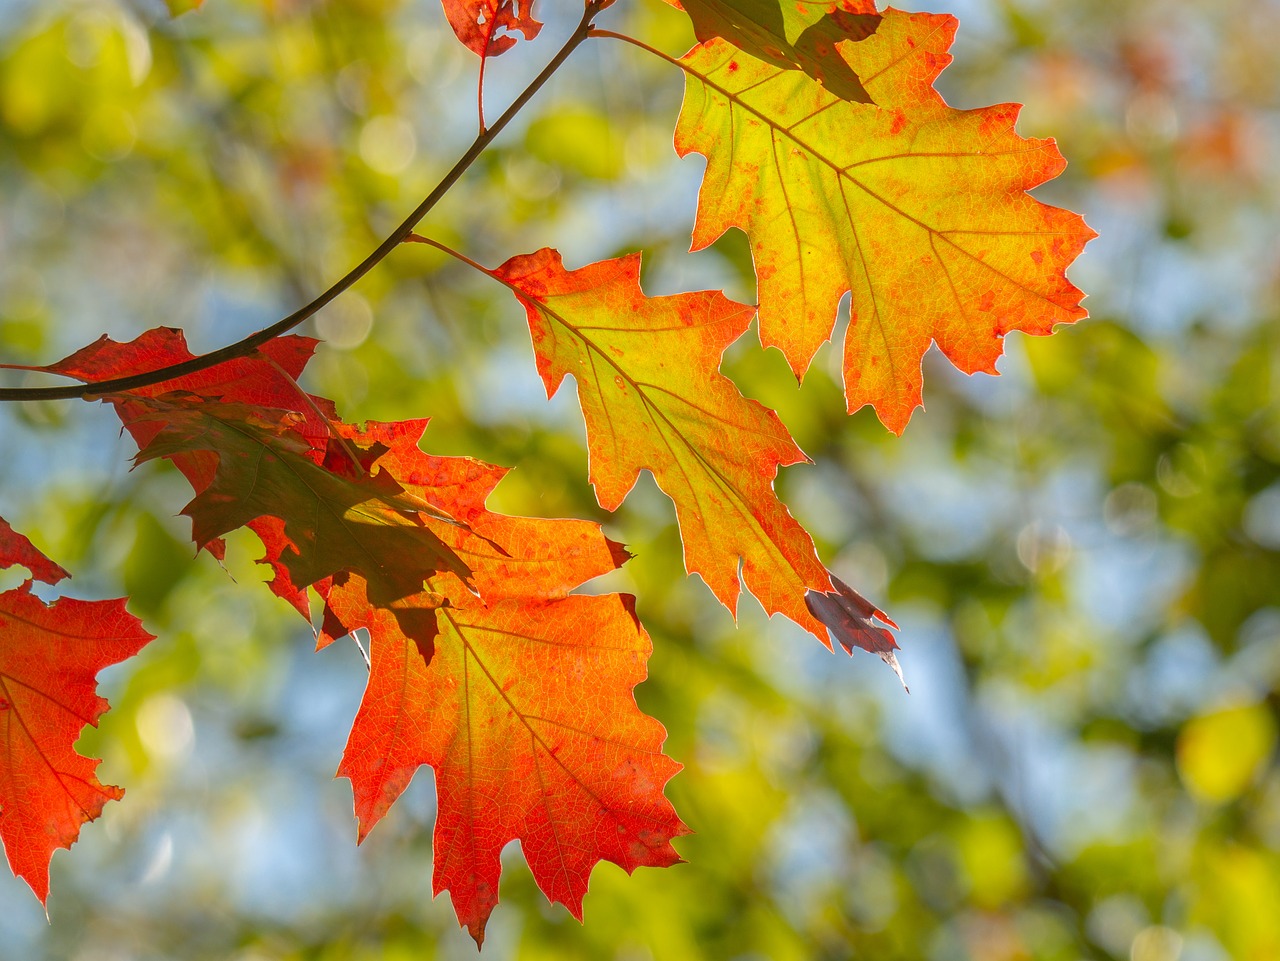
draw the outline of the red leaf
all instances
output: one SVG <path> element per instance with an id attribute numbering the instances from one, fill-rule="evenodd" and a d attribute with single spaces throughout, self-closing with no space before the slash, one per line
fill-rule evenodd
<path id="1" fill-rule="evenodd" d="M 531 13 L 533 0 L 441 0 L 446 16 L 458 39 L 481 58 L 500 55 L 518 42 L 513 32 L 518 31 L 528 40 L 532 40 L 540 31 L 542 23 L 533 18 Z"/>
<path id="2" fill-rule="evenodd" d="M 26 536 L 14 531 L 7 521 L 0 517 L 0 568 L 7 568 L 16 564 L 27 568 L 34 579 L 53 584 L 62 579 L 70 576 L 67 571 L 47 558 L 44 554 L 34 547 Z"/>
<path id="3" fill-rule="evenodd" d="M 330 400 L 302 393 L 296 382 L 318 342 L 312 338 L 290 335 L 274 339 L 250 356 L 234 359 L 194 373 L 107 398 L 140 448 L 146 447 L 160 429 L 154 420 L 138 418 L 149 409 L 134 398 L 153 397 L 174 391 L 187 391 L 233 403 L 296 411 L 293 429 L 307 440 L 312 450 L 305 455 L 317 462 L 323 458 L 330 434 L 325 417 L 337 418 Z M 38 369 L 92 383 L 161 369 L 193 358 L 181 330 L 159 326 L 126 343 L 117 343 L 105 335 L 96 342 L 47 367 Z M 206 450 L 176 454 L 171 460 L 199 494 L 212 481 L 217 458 Z M 272 589 L 305 616 L 309 616 L 306 596 L 278 569 Z M 274 535 L 269 522 L 252 521 L 247 525 L 268 544 Z M 219 560 L 224 558 L 224 544 L 217 537 L 203 546 Z"/>
<path id="4" fill-rule="evenodd" d="M 147 408 L 133 405 L 133 396 L 152 397 L 176 391 L 185 391 L 228 402 L 299 412 L 300 419 L 295 428 L 319 452 L 324 452 L 329 434 L 327 422 L 304 398 L 296 383 L 319 341 L 290 334 L 270 341 L 250 356 L 233 359 L 198 372 L 110 397 L 125 425 L 141 448 L 145 446 L 159 429 L 154 423 L 134 424 L 135 418 Z M 105 335 L 96 342 L 41 370 L 70 377 L 89 383 L 153 371 L 195 358 L 187 346 L 183 330 L 160 327 L 148 330 L 129 343 L 117 343 Z M 201 468 L 178 466 L 198 490 L 207 485 L 212 464 L 206 460 Z M 337 417 L 331 402 L 324 398 L 306 395 L 326 416 Z"/>
<path id="5" fill-rule="evenodd" d="M 366 628 L 371 635 L 372 665 L 370 680 L 338 773 L 351 779 L 361 839 L 387 811 L 422 763 L 435 767 L 439 800 L 435 839 L 435 893 L 449 889 L 458 917 L 479 943 L 497 899 L 501 848 L 518 838 L 540 889 L 580 918 L 589 874 L 598 860 L 610 860 L 629 871 L 640 865 L 667 866 L 680 860 L 669 841 L 686 831 L 662 790 L 679 765 L 660 753 L 665 733 L 658 722 L 640 713 L 630 692 L 643 678 L 651 646 L 627 595 L 575 596 L 569 590 L 624 563 L 628 554 L 586 521 L 506 517 L 483 510 L 483 499 L 505 472 L 467 458 L 434 457 L 417 450 L 410 425 L 370 424 L 363 433 L 344 427 L 355 444 L 385 443 L 389 449 L 376 461 L 418 499 L 455 508 L 469 529 L 429 522 L 471 567 L 479 598 L 450 573 L 432 577 L 424 593 L 386 606 L 370 604 L 362 578 L 336 579 L 325 600 L 331 630 Z M 430 659 L 403 629 L 410 612 L 439 624 Z"/>
<path id="6" fill-rule="evenodd" d="M 50 858 L 58 847 L 70 848 L 82 824 L 97 817 L 107 801 L 121 798 L 123 789 L 101 784 L 94 774 L 99 761 L 78 755 L 72 748 L 86 723 L 94 726 L 109 704 L 95 694 L 96 672 L 136 654 L 152 637 L 124 607 L 124 599 L 89 602 L 64 597 L 50 606 L 30 594 L 30 582 L 0 595 L 0 835 L 12 872 L 26 881 L 43 904 L 48 900 Z M 25 538 L 0 519 L 0 568 L 19 562 L 44 580 L 57 580 L 67 573 L 35 550 Z"/>

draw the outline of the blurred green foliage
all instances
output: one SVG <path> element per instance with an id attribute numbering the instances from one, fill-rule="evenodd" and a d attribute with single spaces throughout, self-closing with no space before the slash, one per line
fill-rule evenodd
<path id="1" fill-rule="evenodd" d="M 683 577 L 673 511 L 647 478 L 615 517 L 599 511 L 587 483 L 583 430 L 571 396 L 544 401 L 518 306 L 500 289 L 424 247 L 404 248 L 313 322 L 322 346 L 306 381 L 353 421 L 433 416 L 427 446 L 515 467 L 493 498 L 505 512 L 598 518 L 638 556 L 602 586 L 634 591 L 656 650 L 637 700 L 669 728 L 668 752 L 687 766 L 668 791 L 696 834 L 677 843 L 689 863 L 665 871 L 596 869 L 583 927 L 542 900 L 513 847 L 485 954 L 524 959 L 923 959 L 934 961 L 1266 961 L 1280 956 L 1280 773 L 1275 758 L 1280 667 L 1280 163 L 1279 7 L 1261 2 L 964 0 L 959 41 L 940 88 L 958 106 L 1025 100 L 1022 133 L 1055 136 L 1072 165 L 1040 198 L 1080 210 L 1101 234 L 1074 269 L 1094 317 L 1048 339 L 1010 338 L 1001 378 L 963 378 L 929 355 L 924 412 L 897 441 L 866 412 L 846 416 L 829 348 L 798 389 L 779 356 L 744 337 L 725 362 L 746 393 L 776 408 L 815 463 L 785 470 L 778 485 L 834 570 L 896 616 L 911 697 L 873 657 L 838 658 L 744 600 L 737 627 L 697 580 Z M 475 59 L 453 39 L 434 0 L 213 0 L 175 20 L 157 0 L 0 2 L 0 338 L 5 362 L 50 362 L 102 334 L 125 340 L 158 323 L 184 327 L 195 350 L 219 346 L 288 312 L 364 256 L 464 149 L 475 131 Z M 23 885 L 0 877 L 0 959 L 296 961 L 472 957 L 445 899 L 430 900 L 432 789 L 427 771 L 358 851 L 347 783 L 330 780 L 363 684 L 364 664 L 351 644 L 312 654 L 306 627 L 261 588 L 253 537 L 232 538 L 225 572 L 207 556 L 191 559 L 181 479 L 156 464 L 127 472 L 130 449 L 107 410 L 68 403 L 1 410 L 0 513 L 74 573 L 77 596 L 129 595 L 158 640 L 104 679 L 114 709 L 80 743 L 129 794 L 54 862 L 49 925 Z M 682 80 L 666 63 L 602 40 L 584 48 L 420 228 L 489 264 L 551 244 L 574 266 L 643 247 L 648 292 L 714 287 L 751 299 L 750 258 L 740 235 L 686 255 L 699 167 L 669 149 Z M 553 1 L 542 36 L 488 65 L 488 109 L 500 109 L 551 54 L 578 12 Z M 674 53 L 692 40 L 683 15 L 656 0 L 620 0 L 604 21 Z"/>

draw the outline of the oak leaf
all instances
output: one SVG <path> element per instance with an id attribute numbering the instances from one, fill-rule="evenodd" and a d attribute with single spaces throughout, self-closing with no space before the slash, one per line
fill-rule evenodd
<path id="1" fill-rule="evenodd" d="M 840 43 L 837 50 L 871 93 L 875 106 L 842 101 L 806 75 L 757 60 L 719 39 L 699 45 L 683 58 L 687 90 L 674 141 L 681 156 L 695 151 L 708 157 L 693 236 L 693 249 L 706 247 L 733 225 L 748 233 L 758 277 L 762 344 L 780 347 L 798 378 L 832 330 L 838 301 L 852 289 L 851 321 L 845 343 L 845 390 L 849 411 L 871 403 L 885 426 L 900 434 L 921 399 L 921 358 L 932 340 L 961 371 L 994 373 L 1004 335 L 1012 330 L 1048 335 L 1056 324 L 1082 318 L 1081 293 L 1063 273 L 1093 234 L 1078 215 L 1037 202 L 1025 191 L 1059 174 L 1065 164 L 1053 141 L 1024 139 L 1013 130 L 1020 107 L 1008 104 L 967 111 L 952 109 L 931 86 L 947 62 L 956 22 L 953 17 L 886 10 L 875 34 L 862 41 Z"/>
<path id="2" fill-rule="evenodd" d="M 371 600 L 380 606 L 419 593 L 428 577 L 447 570 L 466 582 L 471 575 L 468 567 L 426 524 L 427 517 L 447 524 L 453 521 L 441 510 L 412 497 L 386 471 L 343 475 L 313 460 L 313 446 L 295 429 L 302 417 L 295 412 L 213 401 L 198 394 L 176 393 L 132 400 L 147 412 L 134 415 L 132 422 L 152 435 L 136 456 L 139 463 L 159 458 L 172 459 L 206 451 L 217 459 L 214 475 L 182 512 L 192 519 L 193 539 L 199 549 L 234 529 L 265 519 L 267 562 L 287 573 L 288 587 L 299 591 L 341 572 L 357 572 L 369 581 Z"/>
<path id="3" fill-rule="evenodd" d="M 99 816 L 106 801 L 122 798 L 123 789 L 100 783 L 95 774 L 98 762 L 72 750 L 85 724 L 94 725 L 110 705 L 95 693 L 97 671 L 134 655 L 153 638 L 125 609 L 125 599 L 86 601 L 63 597 L 49 606 L 32 594 L 31 580 L 0 595 L 0 838 L 13 873 L 26 881 L 43 904 L 49 895 L 49 863 L 56 848 L 69 848 L 78 837 L 81 825 Z M 16 564 L 26 567 L 35 578 L 52 584 L 68 575 L 0 518 L 0 569 Z"/>
<path id="4" fill-rule="evenodd" d="M 683 541 L 686 570 L 700 574 L 724 606 L 736 612 L 741 561 L 743 581 L 770 614 L 781 612 L 826 642 L 826 627 L 812 616 L 802 601 L 806 590 L 829 590 L 830 583 L 810 537 L 775 494 L 772 483 L 779 467 L 807 461 L 774 411 L 742 396 L 731 380 L 719 372 L 720 355 L 749 325 L 753 309 L 711 291 L 647 298 L 639 286 L 639 254 L 566 271 L 558 252 L 547 249 L 513 258 L 494 271 L 494 276 L 511 287 L 526 309 L 538 370 L 551 397 L 569 373 L 575 378 L 587 428 L 591 480 L 602 508 L 616 511 L 645 468 L 675 504 Z"/>
<path id="5" fill-rule="evenodd" d="M 319 463 L 326 457 L 331 422 L 337 415 L 330 400 L 303 392 L 296 382 L 319 341 L 289 334 L 272 340 L 246 357 L 232 359 L 197 372 L 104 398 L 111 404 L 141 450 L 161 430 L 157 420 L 140 417 L 151 409 L 137 399 L 178 391 L 191 392 L 211 400 L 295 411 L 292 428 L 311 445 L 306 457 Z M 124 344 L 105 336 L 54 364 L 33 369 L 74 378 L 89 383 L 149 372 L 194 359 L 181 330 L 159 326 Z M 305 592 L 291 583 L 287 569 L 277 560 L 288 541 L 269 517 L 247 523 L 268 548 L 265 560 L 276 572 L 270 588 L 307 618 L 310 612 Z M 206 449 L 174 454 L 170 459 L 198 493 L 209 485 L 217 467 L 217 456 Z M 224 545 L 218 537 L 203 546 L 219 560 L 224 559 Z"/>
<path id="6" fill-rule="evenodd" d="M 338 772 L 352 781 L 360 839 L 381 819 L 423 763 L 435 768 L 438 795 L 433 892 L 449 891 L 459 920 L 479 943 L 498 896 L 501 848 L 518 838 L 536 882 L 550 900 L 564 903 L 579 920 L 590 871 L 603 858 L 630 870 L 642 865 L 667 866 L 680 860 L 669 841 L 686 831 L 662 790 L 680 766 L 660 752 L 665 733 L 659 722 L 640 713 L 630 692 L 643 678 L 651 644 L 635 615 L 632 597 L 622 595 L 579 596 L 568 593 L 586 580 L 617 568 L 629 555 L 587 521 L 506 517 L 486 511 L 483 502 L 505 471 L 467 458 L 430 456 L 419 451 L 406 424 L 370 424 L 362 433 L 344 425 L 343 431 L 359 446 L 387 445 L 382 462 L 416 498 L 456 509 L 469 525 L 440 531 L 472 569 L 479 597 L 448 572 L 432 578 L 423 594 L 386 607 L 369 603 L 362 577 L 338 577 L 325 593 L 330 630 L 366 628 L 371 636 L 371 676 Z M 439 633 L 429 654 L 404 633 L 405 608 L 438 620 Z"/>

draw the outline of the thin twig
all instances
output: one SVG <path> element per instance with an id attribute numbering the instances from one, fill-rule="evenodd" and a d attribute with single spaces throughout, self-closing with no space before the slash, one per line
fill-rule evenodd
<path id="1" fill-rule="evenodd" d="M 0 401 L 26 401 L 68 399 L 94 399 L 105 394 L 123 392 L 160 383 L 210 368 L 226 361 L 249 355 L 268 342 L 300 325 L 356 283 L 378 264 L 409 235 L 417 224 L 445 195 L 487 147 L 590 34 L 592 19 L 610 0 L 591 0 L 586 6 L 581 20 L 566 42 L 544 68 L 491 126 L 479 134 L 468 149 L 417 208 L 364 260 L 312 301 L 276 323 L 230 345 L 192 359 L 144 373 L 84 385 L 41 388 L 0 388 Z"/>
<path id="2" fill-rule="evenodd" d="M 404 242 L 415 243 L 431 246 L 493 279 L 497 280 L 515 292 L 519 293 L 518 289 L 498 276 L 494 271 L 439 241 L 411 232 Z"/>
<path id="3" fill-rule="evenodd" d="M 625 34 L 594 27 L 589 27 L 588 36 L 594 38 L 600 38 L 615 39 L 628 43 L 654 55 L 674 65 L 687 72 L 687 67 L 677 58 L 671 56 L 644 42 Z"/>

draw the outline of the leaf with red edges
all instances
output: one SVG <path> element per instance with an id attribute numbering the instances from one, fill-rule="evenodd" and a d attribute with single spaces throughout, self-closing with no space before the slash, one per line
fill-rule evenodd
<path id="1" fill-rule="evenodd" d="M 510 839 L 519 839 L 539 888 L 580 918 L 590 871 L 603 858 L 630 870 L 642 865 L 667 866 L 680 860 L 669 840 L 687 831 L 662 791 L 679 766 L 660 752 L 665 733 L 658 722 L 640 713 L 630 692 L 642 680 L 651 646 L 626 595 L 576 596 L 570 589 L 625 562 L 628 554 L 586 521 L 506 517 L 486 511 L 481 504 L 505 471 L 465 458 L 434 457 L 419 451 L 406 424 L 370 424 L 363 432 L 343 428 L 360 447 L 383 443 L 388 449 L 376 463 L 387 467 L 415 498 L 455 507 L 469 527 L 439 530 L 471 568 L 479 599 L 449 573 L 431 578 L 425 593 L 387 606 L 371 604 L 361 577 L 337 578 L 325 597 L 330 624 L 370 631 L 372 673 L 338 773 L 352 781 L 361 840 L 383 816 L 423 763 L 435 768 L 439 800 L 435 839 L 434 893 L 449 890 L 459 919 L 480 943 L 497 898 L 501 849 Z M 404 632 L 407 609 L 437 621 L 440 629 L 429 656 Z"/>
<path id="2" fill-rule="evenodd" d="M 0 595 L 0 838 L 13 874 L 26 880 L 42 903 L 48 902 L 50 857 L 57 848 L 69 848 L 79 836 L 80 825 L 99 816 L 105 803 L 123 796 L 122 788 L 101 784 L 94 775 L 99 761 L 77 754 L 72 747 L 86 724 L 94 725 L 109 705 L 95 693 L 97 671 L 135 655 L 152 637 L 124 607 L 124 599 L 88 602 L 64 597 L 49 606 L 30 593 L 31 581 Z M 20 564 L 32 571 L 33 576 L 51 583 L 68 576 L 0 518 L 0 568 Z"/>
<path id="3" fill-rule="evenodd" d="M 761 341 L 782 350 L 798 378 L 832 331 L 839 300 L 852 289 L 851 319 L 845 345 L 845 389 L 849 411 L 871 403 L 886 426 L 900 434 L 921 399 L 921 358 L 932 340 L 961 371 L 994 373 L 1004 336 L 1013 329 L 1039 335 L 1087 315 L 1064 271 L 1094 235 L 1078 215 L 1037 202 L 1025 191 L 1060 174 L 1065 164 L 1053 141 L 1023 139 L 1014 131 L 1019 106 L 1006 104 L 965 112 L 948 107 L 931 85 L 949 58 L 955 18 L 886 10 L 877 33 L 863 41 L 839 43 L 838 51 L 872 94 L 875 106 L 842 101 L 804 74 L 757 60 L 719 40 L 697 46 L 682 59 L 687 90 L 674 141 L 681 156 L 695 151 L 708 157 L 693 237 L 693 249 L 705 248 L 730 227 L 741 227 L 749 237 L 759 285 Z"/>
<path id="4" fill-rule="evenodd" d="M 295 411 L 293 429 L 309 442 L 308 458 L 319 462 L 324 458 L 329 436 L 329 421 L 337 419 L 332 403 L 324 398 L 304 393 L 296 383 L 319 341 L 306 337 L 289 335 L 273 339 L 251 354 L 190 374 L 107 398 L 140 449 L 146 446 L 160 429 L 156 421 L 138 418 L 150 409 L 135 399 L 184 390 L 218 401 Z M 145 332 L 129 343 L 117 343 L 105 335 L 96 342 L 51 365 L 36 369 L 92 383 L 157 370 L 194 358 L 180 329 L 159 327 Z M 267 546 L 267 560 L 276 571 L 270 589 L 309 618 L 309 609 L 305 592 L 292 584 L 286 568 L 276 560 L 285 543 L 269 519 L 247 523 Z M 211 482 L 216 468 L 216 457 L 208 450 L 174 454 L 171 460 L 199 494 Z M 225 547 L 217 537 L 203 547 L 222 561 Z"/>

